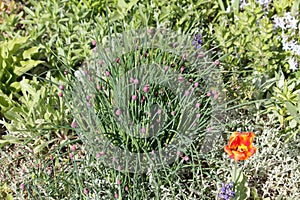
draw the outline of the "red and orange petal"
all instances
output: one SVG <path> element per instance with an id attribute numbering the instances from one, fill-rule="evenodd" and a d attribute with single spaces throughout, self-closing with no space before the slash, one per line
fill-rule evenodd
<path id="1" fill-rule="evenodd" d="M 234 156 L 233 156 L 235 161 L 243 160 L 247 160 L 248 159 L 247 154 L 247 152 L 243 152 L 233 151 L 232 152 Z"/>
<path id="2" fill-rule="evenodd" d="M 252 143 L 254 139 L 255 135 L 254 133 L 250 132 L 244 132 L 246 133 L 242 133 L 240 136 L 240 143 L 246 145 L 246 146 L 250 146 Z"/>
<path id="3" fill-rule="evenodd" d="M 228 145 L 233 148 L 237 148 L 237 146 L 239 146 L 243 144 L 244 145 L 250 147 L 254 139 L 255 134 L 254 134 L 251 132 L 243 132 L 245 133 L 234 132 L 230 137 Z"/>
<path id="4" fill-rule="evenodd" d="M 257 148 L 255 147 L 253 147 L 249 149 L 247 153 L 247 156 L 250 157 L 254 154 L 256 153 Z"/>
<path id="5" fill-rule="evenodd" d="M 226 147 L 225 145 L 224 150 L 229 156 L 229 157 L 233 159 L 234 157 L 234 155 L 231 149 L 227 146 Z"/>

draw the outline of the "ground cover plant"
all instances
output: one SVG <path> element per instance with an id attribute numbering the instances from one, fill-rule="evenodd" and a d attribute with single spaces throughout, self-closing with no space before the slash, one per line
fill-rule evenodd
<path id="1" fill-rule="evenodd" d="M 7 1 L 0 1 L 0 81 L 0 124 L 0 199 L 296 199 L 300 198 L 299 115 L 300 104 L 299 83 L 299 11 L 300 1 L 280 0 L 157 1 L 153 0 L 139 1 L 110 0 L 106 1 L 59 1 L 55 0 L 37 1 Z"/>

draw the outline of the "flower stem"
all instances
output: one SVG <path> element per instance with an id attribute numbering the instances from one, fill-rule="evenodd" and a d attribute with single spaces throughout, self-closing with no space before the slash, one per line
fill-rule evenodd
<path id="1" fill-rule="evenodd" d="M 235 184 L 236 180 L 237 176 L 236 178 L 237 170 L 237 161 L 235 161 L 234 168 L 234 175 L 233 173 L 234 177 L 233 181 Z"/>

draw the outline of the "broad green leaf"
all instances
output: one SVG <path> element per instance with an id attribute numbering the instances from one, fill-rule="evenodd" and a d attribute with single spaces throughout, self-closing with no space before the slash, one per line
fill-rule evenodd
<path id="1" fill-rule="evenodd" d="M 17 67 L 14 69 L 14 73 L 18 76 L 21 76 L 22 75 L 33 68 L 40 64 L 44 62 L 45 61 L 35 60 L 28 60 L 26 61 L 20 61 L 20 63 L 22 67 Z"/>
<path id="2" fill-rule="evenodd" d="M 9 144 L 20 144 L 22 143 L 21 139 L 10 135 L 4 135 L 0 141 L 0 147 L 2 147 Z"/>
<path id="3" fill-rule="evenodd" d="M 10 100 L 8 96 L 4 94 L 0 93 L 0 107 L 8 108 Z"/>
<path id="4" fill-rule="evenodd" d="M 36 94 L 36 90 L 30 85 L 26 79 L 24 81 L 23 79 L 20 83 L 20 86 L 23 93 L 23 94 L 27 92 L 31 95 L 34 96 Z"/>
<path id="5" fill-rule="evenodd" d="M 20 86 L 20 82 L 14 82 L 9 86 L 15 89 L 17 91 L 19 91 L 21 87 Z"/>
<path id="6" fill-rule="evenodd" d="M 33 47 L 29 49 L 24 51 L 23 54 L 23 58 L 26 59 L 31 59 L 31 56 L 37 53 L 38 53 L 38 52 L 40 48 L 41 47 Z"/>
<path id="7" fill-rule="evenodd" d="M 12 120 L 19 121 L 20 118 L 22 113 L 24 112 L 19 108 L 18 107 L 14 107 L 10 109 L 4 113 L 4 117 L 9 120 Z"/>
<path id="8" fill-rule="evenodd" d="M 285 102 L 285 104 L 288 110 L 292 116 L 296 119 L 299 124 L 300 122 L 300 117 L 298 112 L 297 111 L 297 107 L 293 105 L 293 104 L 289 102 Z"/>
<path id="9" fill-rule="evenodd" d="M 18 37 L 16 38 L 15 38 L 11 40 L 7 41 L 6 45 L 7 45 L 8 50 L 12 53 L 13 53 L 17 50 L 19 50 L 19 47 L 27 42 L 28 38 L 29 37 Z"/>

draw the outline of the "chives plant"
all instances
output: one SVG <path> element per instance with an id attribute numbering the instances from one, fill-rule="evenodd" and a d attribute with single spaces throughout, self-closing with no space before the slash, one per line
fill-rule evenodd
<path id="1" fill-rule="evenodd" d="M 212 89 L 219 80 L 214 80 L 214 63 L 209 61 L 209 55 L 201 47 L 202 40 L 200 35 L 192 36 L 178 35 L 163 29 L 147 29 L 135 31 L 130 31 L 105 38 L 106 42 L 101 44 L 99 40 L 94 58 L 86 62 L 85 66 L 75 73 L 77 77 L 74 82 L 72 101 L 75 118 L 80 127 L 80 134 L 87 147 L 94 155 L 103 151 L 102 161 L 107 165 L 114 168 L 120 167 L 124 170 L 132 172 L 146 172 L 150 164 L 160 167 L 166 163 L 173 163 L 177 157 L 177 152 L 181 152 L 195 141 L 203 141 L 214 110 L 212 100 L 217 101 L 219 97 L 217 89 Z"/>

